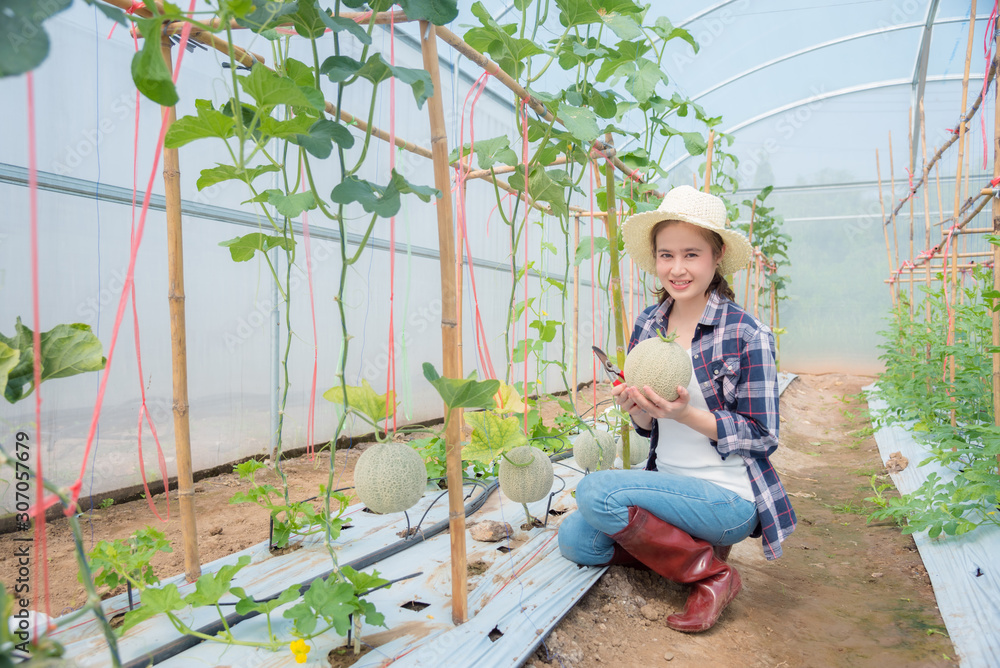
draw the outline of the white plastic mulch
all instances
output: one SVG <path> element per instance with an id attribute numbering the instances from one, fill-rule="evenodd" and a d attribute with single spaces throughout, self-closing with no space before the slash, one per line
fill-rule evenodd
<path id="1" fill-rule="evenodd" d="M 962 666 L 968 668 L 1000 667 L 1000 526 L 986 524 L 963 536 L 941 536 L 931 540 L 926 531 L 912 534 L 932 582 L 939 609 Z M 889 474 L 900 493 L 911 493 L 922 485 L 932 471 L 945 479 L 953 477 L 953 472 L 935 462 L 917 466 L 930 455 L 925 447 L 915 441 L 912 432 L 902 425 L 894 425 L 877 430 L 875 437 L 882 459 L 887 461 L 892 453 L 899 452 L 910 461 L 904 471 Z M 864 388 L 869 394 L 869 408 L 874 411 L 886 408 L 886 403 L 877 397 L 877 387 L 873 385 Z"/>

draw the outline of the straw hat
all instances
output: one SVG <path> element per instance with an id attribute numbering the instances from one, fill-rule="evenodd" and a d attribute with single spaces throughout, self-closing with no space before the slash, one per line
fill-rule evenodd
<path id="1" fill-rule="evenodd" d="M 685 222 L 716 232 L 721 236 L 725 245 L 725 252 L 719 267 L 721 275 L 729 275 L 746 267 L 752 258 L 752 247 L 747 238 L 739 232 L 726 227 L 726 206 L 720 198 L 697 190 L 690 186 L 682 185 L 670 190 L 656 210 L 634 214 L 624 222 L 622 232 L 626 252 L 639 267 L 649 273 L 655 274 L 656 268 L 651 231 L 658 222 L 670 220 Z"/>

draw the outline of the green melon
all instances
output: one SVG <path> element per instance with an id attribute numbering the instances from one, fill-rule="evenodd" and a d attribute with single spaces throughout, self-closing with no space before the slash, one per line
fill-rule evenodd
<path id="1" fill-rule="evenodd" d="M 623 371 L 626 381 L 630 387 L 642 388 L 648 386 L 660 396 L 670 401 L 675 401 L 678 396 L 677 387 L 682 386 L 686 388 L 690 382 L 693 370 L 689 354 L 678 344 L 674 341 L 676 334 L 665 336 L 659 335 L 645 340 L 637 344 L 627 355 Z"/>
<path id="2" fill-rule="evenodd" d="M 355 492 L 360 499 L 370 510 L 384 514 L 405 511 L 414 505 L 423 496 L 427 482 L 426 466 L 418 453 L 406 443 L 394 442 L 374 444 L 364 451 L 356 462 L 354 474 Z"/>
<path id="3" fill-rule="evenodd" d="M 512 501 L 519 503 L 531 503 L 545 498 L 551 490 L 554 479 L 553 466 L 547 455 L 541 449 L 528 445 L 523 445 L 513 449 L 500 458 L 499 481 L 501 490 Z"/>
<path id="4" fill-rule="evenodd" d="M 615 457 L 613 434 L 603 431 L 597 431 L 593 433 L 589 431 L 582 431 L 575 441 L 573 447 L 573 455 L 579 467 L 589 471 L 605 470 L 613 468 Z"/>
<path id="5" fill-rule="evenodd" d="M 630 442 L 630 466 L 636 466 L 645 462 L 648 458 L 650 448 L 650 444 L 648 439 L 639 435 L 632 429 L 629 436 Z M 620 436 L 616 442 L 616 457 L 622 457 L 623 444 Z"/>

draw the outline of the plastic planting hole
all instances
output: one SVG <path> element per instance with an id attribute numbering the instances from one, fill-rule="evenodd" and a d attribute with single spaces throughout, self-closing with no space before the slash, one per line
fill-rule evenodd
<path id="1" fill-rule="evenodd" d="M 503 637 L 503 633 L 495 626 L 488 634 L 489 639 L 494 643 L 502 637 Z"/>
<path id="2" fill-rule="evenodd" d="M 373 514 L 378 514 L 376 512 L 372 510 L 367 507 L 362 508 L 362 512 Z"/>
<path id="3" fill-rule="evenodd" d="M 506 546 L 502 546 L 497 548 L 497 552 L 498 551 L 505 554 L 510 552 L 512 550 L 508 547 Z"/>
<path id="4" fill-rule="evenodd" d="M 550 509 L 548 512 L 549 515 L 554 516 L 559 516 L 566 513 L 567 512 L 566 510 L 562 510 Z"/>
<path id="5" fill-rule="evenodd" d="M 413 600 L 408 602 L 401 605 L 400 607 L 406 609 L 418 612 L 430 606 L 430 604 L 419 601 Z"/>

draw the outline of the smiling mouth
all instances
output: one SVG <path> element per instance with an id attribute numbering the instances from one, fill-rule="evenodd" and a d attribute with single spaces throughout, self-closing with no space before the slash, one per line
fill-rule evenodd
<path id="1" fill-rule="evenodd" d="M 689 281 L 671 281 L 671 284 L 677 287 L 685 287 L 691 283 L 690 279 Z"/>

